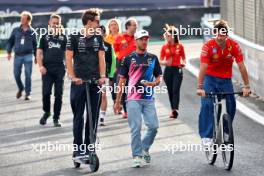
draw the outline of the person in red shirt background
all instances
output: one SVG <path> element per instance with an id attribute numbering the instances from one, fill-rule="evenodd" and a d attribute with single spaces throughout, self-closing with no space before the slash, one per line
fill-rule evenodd
<path id="1" fill-rule="evenodd" d="M 136 19 L 132 18 L 129 18 L 125 23 L 125 27 L 126 31 L 117 37 L 113 45 L 118 62 L 120 63 L 123 59 L 134 51 L 136 50 L 136 42 L 134 38 L 134 35 L 137 29 L 137 23 Z"/>
<path id="2" fill-rule="evenodd" d="M 203 45 L 201 54 L 200 59 L 200 70 L 198 80 L 197 95 L 202 96 L 201 101 L 201 108 L 199 116 L 199 133 L 202 139 L 202 144 L 205 146 L 210 145 L 214 142 L 212 141 L 213 133 L 213 115 L 214 111 L 212 98 L 204 97 L 206 92 L 234 92 L 233 88 L 232 79 L 232 67 L 234 60 L 237 64 L 241 75 L 244 82 L 243 93 L 244 96 L 249 96 L 250 90 L 248 75 L 243 59 L 243 55 L 240 47 L 237 42 L 233 40 L 228 37 L 228 25 L 224 20 L 220 20 L 215 24 L 214 28 L 214 32 L 216 35 L 216 37 L 209 40 Z M 226 98 L 227 107 L 227 111 L 233 121 L 235 115 L 236 109 L 236 101 L 234 95 L 227 95 Z M 224 133 L 224 138 L 228 135 Z"/>
<path id="3" fill-rule="evenodd" d="M 113 45 L 117 59 L 117 68 L 116 75 L 117 75 L 121 61 L 127 56 L 136 50 L 136 42 L 134 38 L 134 35 L 137 29 L 137 23 L 136 19 L 132 18 L 129 18 L 125 23 L 125 27 L 126 31 L 122 34 L 117 37 Z M 124 93 L 122 97 L 123 108 L 124 110 L 123 114 L 123 118 L 127 118 L 126 101 L 125 103 L 126 98 L 126 94 Z M 117 78 L 116 84 L 118 84 L 118 80 L 120 80 Z M 126 84 L 127 86 L 127 83 Z"/>
<path id="4" fill-rule="evenodd" d="M 163 45 L 160 54 L 160 64 L 166 66 L 164 73 L 164 80 L 167 87 L 172 112 L 171 113 L 170 118 L 177 118 L 179 113 L 179 112 L 180 90 L 182 82 L 183 77 L 183 73 L 182 68 L 186 63 L 185 58 L 185 54 L 183 45 L 180 43 L 178 34 L 177 33 L 177 29 L 173 26 L 166 25 L 166 32 L 164 35 L 165 41 L 166 39 L 166 44 Z"/>

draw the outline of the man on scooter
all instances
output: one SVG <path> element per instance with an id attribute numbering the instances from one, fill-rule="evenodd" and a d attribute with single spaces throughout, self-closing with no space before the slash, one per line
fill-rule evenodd
<path id="1" fill-rule="evenodd" d="M 77 35 L 72 34 L 69 38 L 67 45 L 66 55 L 66 59 L 67 71 L 70 78 L 72 80 L 70 96 L 71 106 L 73 114 L 73 136 L 74 138 L 73 143 L 75 148 L 77 145 L 77 149 L 74 152 L 74 156 L 79 157 L 84 154 L 86 155 L 90 152 L 90 145 L 95 143 L 95 141 L 90 141 L 90 137 L 89 120 L 86 120 L 85 129 L 85 135 L 83 140 L 84 111 L 87 104 L 87 98 L 90 97 L 91 106 L 91 113 L 93 124 L 93 129 L 96 129 L 99 115 L 100 101 L 101 94 L 99 93 L 100 88 L 97 84 L 101 85 L 105 83 L 105 55 L 103 38 L 102 38 L 99 27 L 100 17 L 100 13 L 101 13 L 99 9 L 88 9 L 83 13 L 82 18 L 82 22 L 84 26 Z M 89 110 L 87 108 L 87 118 L 91 118 L 88 115 Z M 91 96 L 87 96 L 87 91 L 88 89 L 88 94 Z M 86 85 L 90 87 L 87 89 Z"/>

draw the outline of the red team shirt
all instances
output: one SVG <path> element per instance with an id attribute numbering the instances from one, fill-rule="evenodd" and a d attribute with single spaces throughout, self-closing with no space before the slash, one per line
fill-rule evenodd
<path id="1" fill-rule="evenodd" d="M 234 60 L 238 63 L 243 61 L 243 55 L 241 49 L 238 44 L 233 40 L 229 38 L 226 39 L 226 47 L 223 49 L 217 44 L 215 38 L 208 40 L 202 47 L 202 52 L 200 58 L 201 63 L 205 63 L 209 64 L 207 69 L 206 74 L 209 75 L 221 78 L 231 78 L 232 76 L 232 67 Z"/>
<path id="2" fill-rule="evenodd" d="M 185 55 L 184 48 L 182 44 L 178 44 L 170 45 L 168 43 L 164 45 L 163 44 L 160 54 L 160 59 L 163 60 L 167 60 L 171 59 L 172 56 L 172 64 L 169 66 L 174 66 L 179 67 L 177 66 L 182 66 L 181 61 L 181 59 L 185 59 Z"/>
<path id="3" fill-rule="evenodd" d="M 136 42 L 134 38 L 135 37 L 127 34 L 128 33 L 123 33 L 123 34 L 118 36 L 115 41 L 113 45 L 115 52 L 116 56 L 119 61 L 124 59 L 124 57 L 128 56 L 130 54 L 134 51 L 136 50 Z"/>

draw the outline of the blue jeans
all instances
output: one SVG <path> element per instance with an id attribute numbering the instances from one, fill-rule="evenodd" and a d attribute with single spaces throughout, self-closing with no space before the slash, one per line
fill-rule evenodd
<path id="1" fill-rule="evenodd" d="M 15 56 L 14 63 L 14 71 L 13 69 L 15 80 L 19 90 L 21 91 L 25 90 L 26 94 L 26 95 L 30 95 L 31 91 L 31 83 L 32 67 L 32 63 L 33 55 L 31 54 L 27 54 L 29 55 L 19 56 Z M 21 79 L 22 66 L 24 65 L 25 77 L 25 87 Z"/>
<path id="2" fill-rule="evenodd" d="M 133 157 L 138 156 L 142 156 L 142 150 L 146 151 L 150 151 L 149 150 L 154 141 L 155 137 L 157 133 L 157 129 L 159 128 L 159 124 L 155 107 L 154 101 L 144 100 L 128 100 L 127 103 L 128 120 L 129 126 L 131 130 L 131 141 L 132 155 Z M 147 128 L 148 128 L 143 140 L 141 140 L 141 133 L 142 119 L 142 115 Z"/>
<path id="3" fill-rule="evenodd" d="M 201 108 L 199 116 L 199 133 L 201 138 L 212 138 L 213 136 L 214 111 L 213 100 L 212 98 L 205 97 L 201 97 Z M 234 92 L 231 77 L 230 79 L 226 79 L 214 77 L 212 76 L 206 75 L 203 83 L 203 87 L 206 92 Z M 236 109 L 236 103 L 235 96 L 233 95 L 230 95 L 226 96 L 226 102 L 227 112 L 230 116 L 232 121 L 233 121 L 235 115 Z"/>

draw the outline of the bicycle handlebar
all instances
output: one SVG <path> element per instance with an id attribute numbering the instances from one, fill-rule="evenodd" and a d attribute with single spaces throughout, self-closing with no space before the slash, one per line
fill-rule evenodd
<path id="1" fill-rule="evenodd" d="M 81 79 L 83 83 L 97 84 L 99 83 L 99 80 L 95 79 L 89 79 L 85 80 Z M 71 78 L 71 82 L 75 82 L 72 80 Z"/>
<path id="2" fill-rule="evenodd" d="M 207 92 L 205 93 L 207 97 L 208 96 L 219 96 L 234 95 L 238 95 L 242 96 L 243 94 L 243 92 L 239 91 L 241 92 Z"/>
<path id="3" fill-rule="evenodd" d="M 82 80 L 83 83 L 98 83 L 100 81 L 96 80 Z"/>

